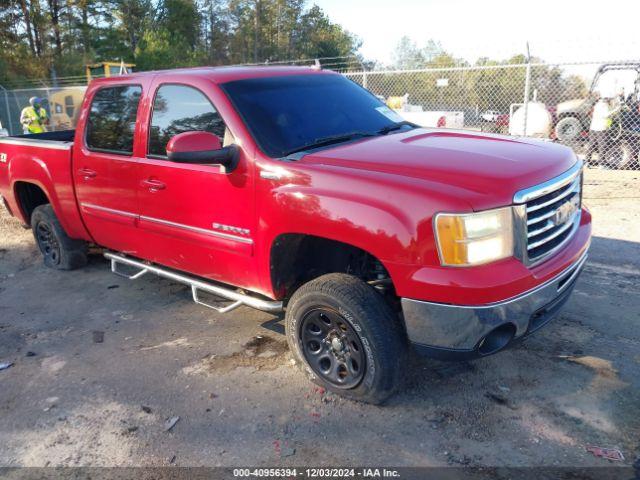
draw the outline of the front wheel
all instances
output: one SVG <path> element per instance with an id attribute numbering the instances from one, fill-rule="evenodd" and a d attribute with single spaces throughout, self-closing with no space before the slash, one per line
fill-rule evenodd
<path id="1" fill-rule="evenodd" d="M 569 117 L 565 117 L 558 121 L 555 127 L 555 133 L 556 137 L 561 143 L 570 144 L 579 140 L 583 128 L 579 119 L 571 116 Z"/>
<path id="2" fill-rule="evenodd" d="M 336 273 L 324 275 L 304 285 L 294 293 L 287 308 L 286 317 L 286 330 L 289 346 L 299 364 L 312 381 L 344 397 L 369 403 L 379 404 L 388 398 L 399 385 L 405 366 L 407 349 L 404 331 L 397 316 L 380 294 L 365 282 L 350 275 Z"/>
<path id="3" fill-rule="evenodd" d="M 639 151 L 637 146 L 635 146 L 633 142 L 627 141 L 623 141 L 620 148 L 620 154 L 619 169 L 625 170 L 630 169 L 636 170 L 640 165 Z"/>

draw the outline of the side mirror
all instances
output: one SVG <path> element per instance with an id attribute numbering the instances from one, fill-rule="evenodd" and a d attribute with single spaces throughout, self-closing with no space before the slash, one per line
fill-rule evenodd
<path id="1" fill-rule="evenodd" d="M 179 134 L 171 138 L 166 147 L 167 156 L 170 161 L 181 163 L 206 164 L 219 164 L 225 167 L 226 172 L 230 172 L 237 166 L 239 158 L 239 151 L 237 146 L 233 145 L 223 147 L 218 137 L 210 132 L 198 131 L 192 131 Z"/>

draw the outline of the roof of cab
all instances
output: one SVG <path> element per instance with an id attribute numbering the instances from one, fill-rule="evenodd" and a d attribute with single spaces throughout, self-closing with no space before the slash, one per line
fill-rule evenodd
<path id="1" fill-rule="evenodd" d="M 104 83 L 115 82 L 149 76 L 166 76 L 170 77 L 181 76 L 204 78 L 208 79 L 218 84 L 226 83 L 231 81 L 258 78 L 308 74 L 335 74 L 335 72 L 308 67 L 282 66 L 268 66 L 239 66 L 217 67 L 199 67 L 141 72 L 137 72 L 126 75 L 121 75 L 95 79 L 94 82 L 99 83 Z"/>

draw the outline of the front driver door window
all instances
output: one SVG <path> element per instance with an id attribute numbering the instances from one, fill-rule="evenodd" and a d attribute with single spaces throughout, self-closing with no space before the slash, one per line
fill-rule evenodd
<path id="1" fill-rule="evenodd" d="M 223 141 L 225 134 L 225 126 L 222 118 L 204 94 L 196 89 L 181 85 L 164 85 L 159 88 L 154 101 L 152 118 L 149 133 L 148 155 L 157 158 L 166 158 L 166 145 L 171 138 L 180 133 L 191 131 L 205 131 L 215 134 Z"/>

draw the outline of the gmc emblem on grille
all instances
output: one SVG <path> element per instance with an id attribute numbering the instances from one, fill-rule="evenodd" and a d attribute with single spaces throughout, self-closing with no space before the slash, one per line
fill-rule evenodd
<path id="1" fill-rule="evenodd" d="M 554 225 L 558 226 L 564 224 L 572 218 L 576 212 L 578 208 L 578 202 L 576 197 L 565 203 L 558 208 L 555 213 L 551 219 Z"/>

